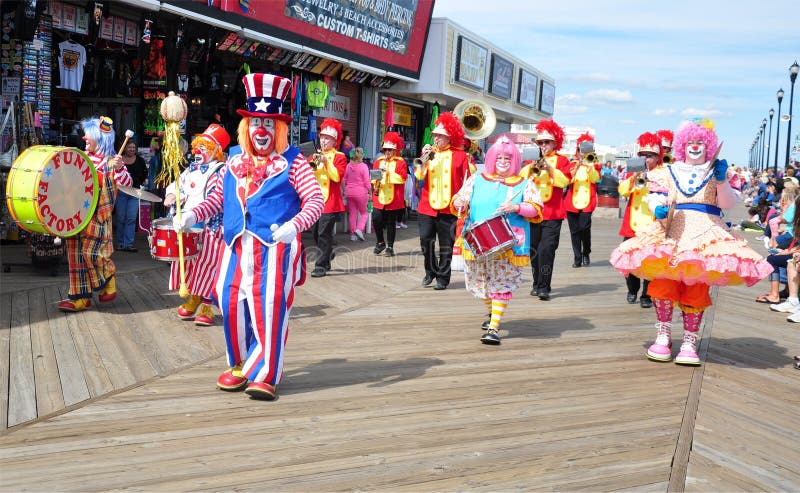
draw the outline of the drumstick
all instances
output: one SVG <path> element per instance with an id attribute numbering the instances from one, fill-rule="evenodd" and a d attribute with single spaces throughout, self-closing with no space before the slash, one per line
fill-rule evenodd
<path id="1" fill-rule="evenodd" d="M 118 152 L 118 156 L 122 154 L 127 144 L 129 139 L 134 136 L 134 131 L 133 131 L 129 129 L 125 131 L 125 138 Z"/>

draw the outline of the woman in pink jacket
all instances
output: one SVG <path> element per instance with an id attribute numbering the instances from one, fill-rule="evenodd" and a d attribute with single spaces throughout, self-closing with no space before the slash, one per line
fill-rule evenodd
<path id="1" fill-rule="evenodd" d="M 345 186 L 346 206 L 346 210 L 349 220 L 349 226 L 351 234 L 351 241 L 359 240 L 364 241 L 364 232 L 368 215 L 366 211 L 371 189 L 371 184 L 369 178 L 369 171 L 367 165 L 363 163 L 364 153 L 362 147 L 357 147 L 351 153 L 351 159 L 346 169 L 343 179 Z"/>

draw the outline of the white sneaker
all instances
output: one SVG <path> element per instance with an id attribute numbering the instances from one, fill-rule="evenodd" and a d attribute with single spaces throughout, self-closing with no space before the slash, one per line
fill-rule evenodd
<path id="1" fill-rule="evenodd" d="M 352 242 L 356 242 L 358 239 L 356 235 L 351 235 L 350 237 L 350 241 Z"/>
<path id="2" fill-rule="evenodd" d="M 800 311 L 796 311 L 787 317 L 787 321 L 796 323 L 800 323 Z"/>
<path id="3" fill-rule="evenodd" d="M 765 237 L 763 234 L 761 235 L 757 235 L 754 239 L 757 241 L 763 241 Z"/>
<path id="4" fill-rule="evenodd" d="M 767 249 L 771 248 L 770 247 L 770 238 L 766 237 L 763 238 L 764 247 Z"/>
<path id="5" fill-rule="evenodd" d="M 795 313 L 800 311 L 800 303 L 794 303 L 787 300 L 783 302 L 776 304 L 771 304 L 769 308 L 773 311 L 787 313 Z"/>
<path id="6" fill-rule="evenodd" d="M 363 232 L 360 230 L 355 230 L 355 234 L 358 238 L 359 240 L 364 241 L 365 239 Z"/>

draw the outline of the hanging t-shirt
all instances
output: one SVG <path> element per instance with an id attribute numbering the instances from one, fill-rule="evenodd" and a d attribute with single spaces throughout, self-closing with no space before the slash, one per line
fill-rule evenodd
<path id="1" fill-rule="evenodd" d="M 84 68 L 87 58 L 85 48 L 81 45 L 70 40 L 66 40 L 59 44 L 60 54 L 58 58 L 61 84 L 59 87 L 79 92 L 83 81 L 84 72 Z"/>
<path id="2" fill-rule="evenodd" d="M 309 108 L 324 108 L 328 94 L 328 87 L 323 80 L 315 80 L 308 83 L 307 88 L 307 100 Z"/>

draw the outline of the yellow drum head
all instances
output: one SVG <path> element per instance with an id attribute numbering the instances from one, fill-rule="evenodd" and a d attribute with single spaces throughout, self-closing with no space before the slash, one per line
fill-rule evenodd
<path id="1" fill-rule="evenodd" d="M 24 151 L 14 163 L 8 177 L 6 193 L 8 208 L 12 216 L 22 229 L 33 232 L 50 234 L 61 237 L 69 237 L 77 234 L 86 227 L 96 208 L 99 196 L 98 178 L 94 165 L 85 153 L 77 148 L 50 146 L 32 146 Z"/>

